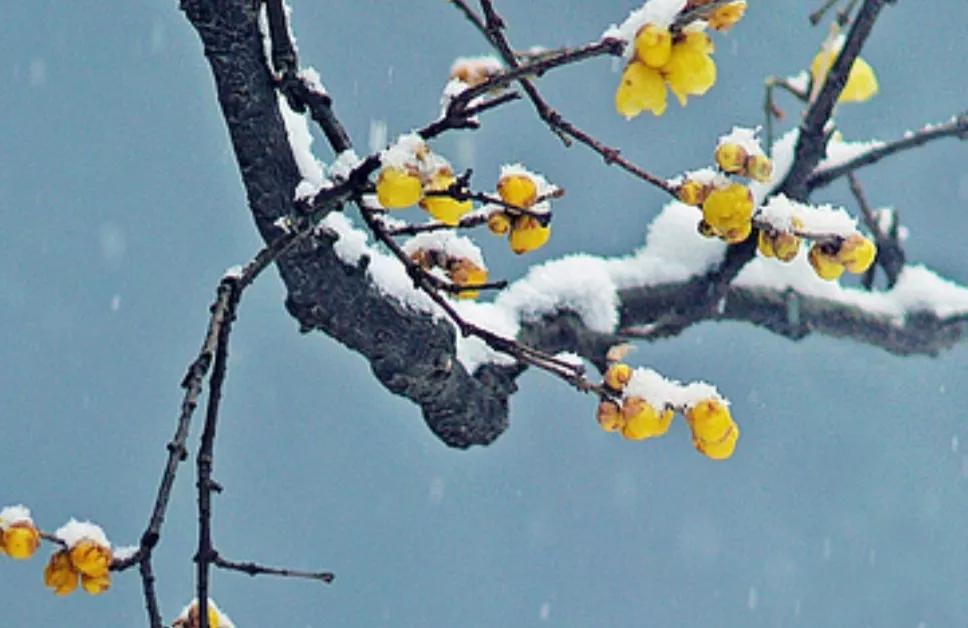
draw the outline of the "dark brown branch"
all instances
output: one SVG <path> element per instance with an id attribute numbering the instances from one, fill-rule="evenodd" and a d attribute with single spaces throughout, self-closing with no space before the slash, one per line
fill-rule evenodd
<path id="1" fill-rule="evenodd" d="M 437 221 L 429 223 L 417 225 L 407 225 L 399 227 L 384 227 L 388 235 L 396 237 L 401 236 L 412 236 L 422 233 L 445 230 L 451 230 L 468 229 L 487 224 L 488 220 L 488 216 L 480 213 L 476 213 L 463 217 L 457 225 L 453 225 Z"/>
<path id="2" fill-rule="evenodd" d="M 299 74 L 297 55 L 289 34 L 285 12 L 281 0 L 265 0 L 272 47 L 271 57 L 275 72 L 279 77 L 279 89 L 285 96 L 291 108 L 301 113 L 308 109 L 313 120 L 317 122 L 333 148 L 334 152 L 339 153 L 352 147 L 348 134 L 333 112 L 331 98 L 325 93 L 320 92 Z"/>
<path id="3" fill-rule="evenodd" d="M 799 128 L 793 163 L 779 189 L 789 197 L 803 202 L 808 198 L 811 188 L 806 182 L 826 152 L 827 135 L 824 127 L 830 119 L 834 107 L 846 83 L 850 70 L 864 45 L 886 0 L 865 0 L 846 37 L 845 43 L 827 75 L 824 84 L 806 112 Z"/>
<path id="4" fill-rule="evenodd" d="M 332 572 L 313 572 L 264 566 L 251 562 L 237 562 L 226 559 L 216 554 L 212 562 L 214 566 L 223 569 L 245 573 L 251 576 L 262 575 L 270 575 L 283 577 L 316 580 L 327 584 L 332 583 L 335 577 Z"/>
<path id="5" fill-rule="evenodd" d="M 873 164 L 888 156 L 923 145 L 931 141 L 947 137 L 955 137 L 962 140 L 968 139 L 968 110 L 945 123 L 926 127 L 916 132 L 907 134 L 901 138 L 869 150 L 841 164 L 827 168 L 817 169 L 809 176 L 806 182 L 809 191 L 825 186 L 840 177 L 862 167 Z"/>
<path id="6" fill-rule="evenodd" d="M 719 7 L 729 4 L 736 0 L 714 0 L 699 6 L 698 6 L 679 15 L 670 27 L 670 32 L 676 34 L 680 32 L 687 26 L 693 22 L 700 19 L 705 19 L 714 10 Z"/>
<path id="7" fill-rule="evenodd" d="M 216 555 L 211 536 L 211 496 L 213 491 L 218 492 L 222 489 L 211 477 L 214 464 L 214 446 L 222 388 L 227 369 L 228 343 L 231 331 L 231 326 L 235 319 L 241 290 L 237 277 L 225 277 L 219 287 L 219 297 L 226 303 L 225 314 L 217 335 L 212 372 L 209 382 L 209 395 L 204 426 L 197 458 L 198 522 L 198 548 L 194 559 L 196 563 L 196 589 L 199 608 L 200 628 L 208 628 L 209 571 L 211 562 Z"/>

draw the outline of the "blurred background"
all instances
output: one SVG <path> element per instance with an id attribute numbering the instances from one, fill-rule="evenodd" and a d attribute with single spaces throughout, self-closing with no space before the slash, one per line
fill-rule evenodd
<path id="1" fill-rule="evenodd" d="M 512 401 L 511 427 L 493 446 L 465 451 L 447 449 L 426 429 L 416 407 L 381 388 L 364 360 L 321 334 L 302 336 L 284 309 L 281 281 L 270 271 L 246 294 L 235 331 L 216 456 L 215 540 L 226 558 L 337 572 L 333 586 L 216 572 L 212 595 L 240 626 L 964 626 L 968 620 L 968 379 L 968 347 L 962 345 L 937 357 L 898 357 L 851 341 L 812 337 L 796 343 L 744 324 L 700 324 L 674 340 L 640 347 L 631 360 L 677 378 L 710 380 L 730 398 L 743 435 L 733 460 L 717 464 L 695 453 L 681 420 L 663 440 L 632 443 L 603 434 L 593 422 L 595 402 L 540 372 L 527 373 Z M 246 261 L 259 247 L 199 39 L 173 2 L 34 1 L 6 5 L 0 27 L 0 328 L 0 505 L 24 502 L 47 531 L 73 516 L 98 521 L 116 545 L 136 544 L 149 514 L 181 397 L 179 382 L 200 344 L 217 281 L 226 267 Z M 816 2 L 755 2 L 731 34 L 716 36 L 719 81 L 710 93 L 657 119 L 647 115 L 628 123 L 612 110 L 619 65 L 603 58 L 548 74 L 539 86 L 562 113 L 651 170 L 667 176 L 710 163 L 716 138 L 736 124 L 761 124 L 764 76 L 793 74 L 808 65 L 827 31 L 806 21 Z M 447 2 L 292 1 L 301 62 L 317 67 L 361 153 L 372 128 L 386 124 L 390 138 L 432 119 L 453 57 L 489 52 L 482 39 Z M 447 134 L 434 147 L 460 167 L 475 167 L 480 188 L 493 184 L 501 163 L 521 161 L 569 191 L 556 205 L 555 234 L 547 248 L 522 259 L 483 230 L 477 233 L 495 277 L 519 278 L 532 263 L 577 251 L 614 256 L 636 249 L 665 198 L 578 146 L 566 150 L 522 101 L 486 115 L 480 132 Z M 890 138 L 965 109 L 965 2 L 899 2 L 885 9 L 863 54 L 878 71 L 882 93 L 865 105 L 844 106 L 837 118 L 846 139 Z M 968 175 L 965 144 L 947 139 L 858 172 L 873 205 L 894 205 L 911 231 L 908 255 L 965 284 Z M 117 576 L 109 594 L 57 599 L 41 585 L 48 546 L 27 564 L 0 559 L 0 600 L 5 626 L 138 626 L 146 624 L 139 580 L 134 571 Z M 639 3 L 630 0 L 498 2 L 516 47 L 573 45 L 592 40 Z M 195 504 L 193 463 L 182 466 L 156 560 L 160 601 L 169 622 L 194 595 Z M 845 184 L 837 183 L 813 198 L 853 206 Z M 789 115 L 781 130 L 796 122 L 798 104 L 780 97 Z M 331 160 L 324 143 L 317 140 L 316 155 Z"/>

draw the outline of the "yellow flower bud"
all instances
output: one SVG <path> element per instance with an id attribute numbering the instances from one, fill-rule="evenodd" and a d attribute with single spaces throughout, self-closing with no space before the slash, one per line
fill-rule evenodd
<path id="1" fill-rule="evenodd" d="M 704 220 L 708 223 L 714 232 L 727 238 L 732 241 L 737 239 L 742 240 L 749 236 L 751 228 L 751 221 L 753 209 L 753 195 L 747 187 L 739 184 L 731 184 L 725 187 L 712 190 L 703 203 L 702 207 Z"/>
<path id="2" fill-rule="evenodd" d="M 70 558 L 76 569 L 83 574 L 92 578 L 101 578 L 108 574 L 112 558 L 111 549 L 86 538 L 76 543 L 70 550 Z"/>
<path id="3" fill-rule="evenodd" d="M 190 608 L 187 614 L 187 618 L 176 620 L 172 628 L 197 628 L 201 625 L 200 616 L 199 605 L 196 601 Z M 219 628 L 221 625 L 221 617 L 210 600 L 208 607 L 207 613 L 208 619 L 208 624 L 210 628 Z"/>
<path id="4" fill-rule="evenodd" d="M 694 180 L 687 179 L 681 184 L 677 190 L 677 195 L 680 201 L 688 205 L 698 207 L 705 199 L 707 194 L 707 190 L 706 186 L 699 182 Z"/>
<path id="5" fill-rule="evenodd" d="M 607 386 L 617 391 L 621 391 L 628 383 L 632 376 L 632 369 L 628 364 L 620 363 L 616 363 L 609 366 L 604 377 L 604 381 Z"/>
<path id="6" fill-rule="evenodd" d="M 768 182 L 772 175 L 773 168 L 771 160 L 763 155 L 749 155 L 743 168 L 743 172 L 752 179 L 761 182 Z"/>
<path id="7" fill-rule="evenodd" d="M 486 282 L 488 278 L 488 273 L 486 269 L 479 266 L 470 260 L 465 258 L 461 258 L 452 262 L 449 266 L 448 271 L 448 275 L 453 283 L 458 286 L 465 286 L 482 284 Z M 456 297 L 462 299 L 476 299 L 480 294 L 479 290 L 468 290 L 455 293 Z"/>
<path id="8" fill-rule="evenodd" d="M 876 245 L 870 240 L 859 234 L 853 234 L 845 240 L 837 254 L 837 260 L 850 272 L 854 274 L 861 274 L 867 271 L 873 263 L 876 257 L 877 249 Z"/>
<path id="9" fill-rule="evenodd" d="M 389 209 L 396 209 L 409 207 L 417 203 L 422 195 L 422 185 L 419 177 L 400 168 L 389 167 L 382 170 L 377 180 L 376 187 L 378 201 L 382 207 Z"/>
<path id="10" fill-rule="evenodd" d="M 40 536 L 39 532 L 33 524 L 27 521 L 21 521 L 12 524 L 3 532 L 3 544 L 5 552 L 13 559 L 18 560 L 25 560 L 31 558 L 38 548 L 40 543 Z"/>
<path id="11" fill-rule="evenodd" d="M 87 593 L 91 595 L 99 595 L 110 589 L 111 584 L 110 575 L 106 575 L 98 577 L 93 577 L 83 574 L 82 573 L 81 580 L 82 586 Z"/>
<path id="12" fill-rule="evenodd" d="M 818 276 L 823 279 L 830 281 L 836 280 L 842 275 L 845 270 L 844 265 L 838 261 L 835 253 L 830 253 L 824 250 L 824 246 L 816 243 L 811 248 L 808 255 L 809 261 Z"/>
<path id="13" fill-rule="evenodd" d="M 665 111 L 667 106 L 665 82 L 659 72 L 639 61 L 634 60 L 628 64 L 623 73 L 615 97 L 615 104 L 617 112 L 628 119 L 632 118 L 647 110 L 660 117 Z"/>
<path id="14" fill-rule="evenodd" d="M 739 436 L 739 430 L 732 418 L 728 408 L 723 402 L 717 399 L 711 398 L 701 401 L 687 409 L 685 415 L 686 420 L 692 432 L 694 445 L 700 452 L 713 459 L 720 460 L 728 458 L 732 455 Z"/>
<path id="15" fill-rule="evenodd" d="M 792 233 L 784 232 L 779 232 L 773 238 L 773 247 L 776 258 L 784 262 L 791 262 L 797 255 L 800 248 L 800 238 Z"/>
<path id="16" fill-rule="evenodd" d="M 768 258 L 776 257 L 773 245 L 773 239 L 767 229 L 759 230 L 757 245 L 757 249 L 762 256 Z"/>
<path id="17" fill-rule="evenodd" d="M 64 596 L 69 594 L 75 590 L 78 584 L 80 578 L 79 574 L 75 569 L 71 561 L 67 550 L 61 550 L 52 555 L 44 571 L 44 582 L 47 587 L 53 589 L 55 594 L 59 596 Z"/>
<path id="18" fill-rule="evenodd" d="M 496 235 L 505 235 L 511 230 L 511 220 L 508 214 L 502 211 L 498 211 L 490 214 L 487 224 L 489 230 Z"/>
<path id="19" fill-rule="evenodd" d="M 530 177 L 524 174 L 513 174 L 504 176 L 498 181 L 497 188 L 498 194 L 504 202 L 516 207 L 529 208 L 537 201 L 537 186 L 535 181 Z"/>
<path id="20" fill-rule="evenodd" d="M 542 226 L 534 216 L 521 215 L 514 220 L 509 239 L 511 250 L 518 255 L 535 250 L 544 245 L 550 237 L 550 225 Z"/>
<path id="21" fill-rule="evenodd" d="M 704 95 L 716 82 L 716 66 L 709 54 L 712 45 L 707 35 L 701 32 L 687 32 L 683 40 L 674 43 L 670 57 L 662 71 L 670 90 L 675 94 L 681 105 L 685 106 L 688 95 Z"/>
<path id="22" fill-rule="evenodd" d="M 740 21 L 744 15 L 748 4 L 744 0 L 739 0 L 721 6 L 715 9 L 708 18 L 708 24 L 710 28 L 719 31 L 727 31 Z"/>
<path id="23" fill-rule="evenodd" d="M 653 68 L 660 68 L 668 62 L 671 52 L 672 38 L 668 29 L 650 23 L 645 25 L 638 33 L 635 40 L 636 57 L 643 63 Z"/>
<path id="24" fill-rule="evenodd" d="M 724 172 L 733 173 L 741 173 L 745 169 L 748 156 L 747 152 L 741 145 L 734 143 L 724 143 L 719 145 L 715 152 L 715 159 L 717 164 Z"/>
<path id="25" fill-rule="evenodd" d="M 473 204 L 470 200 L 460 201 L 449 196 L 430 195 L 419 201 L 420 206 L 436 219 L 448 225 L 457 225 L 463 215 L 471 211 Z M 427 191 L 442 192 L 448 190 L 457 180 L 449 170 L 444 170 L 433 175 L 425 190 Z"/>
<path id="26" fill-rule="evenodd" d="M 664 435 L 668 430 L 674 415 L 671 410 L 658 411 L 642 398 L 636 397 L 631 397 L 624 400 L 622 408 L 622 415 L 626 422 L 622 430 L 622 435 L 626 438 L 632 440 L 640 440 Z"/>
<path id="27" fill-rule="evenodd" d="M 597 420 L 602 429 L 607 432 L 614 432 L 622 428 L 625 423 L 621 410 L 615 402 L 608 400 L 604 400 L 599 403 L 596 415 Z"/>

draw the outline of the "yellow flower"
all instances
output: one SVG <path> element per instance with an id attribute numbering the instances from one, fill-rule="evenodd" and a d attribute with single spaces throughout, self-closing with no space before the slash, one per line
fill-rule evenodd
<path id="1" fill-rule="evenodd" d="M 867 271 L 873 263 L 875 259 L 877 251 L 876 245 L 870 240 L 859 234 L 853 234 L 844 241 L 837 255 L 837 260 L 850 272 L 854 274 L 861 274 Z"/>
<path id="2" fill-rule="evenodd" d="M 389 209 L 396 209 L 409 207 L 417 203 L 422 195 L 422 188 L 420 178 L 414 174 L 409 173 L 403 168 L 389 167 L 382 170 L 377 180 L 376 187 L 378 201 L 382 207 Z"/>
<path id="3" fill-rule="evenodd" d="M 31 558 L 38 548 L 40 543 L 40 535 L 38 531 L 30 521 L 18 521 L 8 526 L 4 532 L 2 537 L 4 550 L 12 559 L 19 560 L 25 560 Z"/>
<path id="4" fill-rule="evenodd" d="M 733 420 L 728 408 L 724 403 L 717 399 L 710 398 L 699 402 L 686 410 L 685 417 L 691 429 L 695 448 L 708 457 L 717 460 L 727 459 L 733 454 L 739 435 L 739 429 Z"/>
<path id="5" fill-rule="evenodd" d="M 764 257 L 775 257 L 781 261 L 786 262 L 792 261 L 799 252 L 800 242 L 800 238 L 792 233 L 784 232 L 774 232 L 767 229 L 759 231 L 758 242 L 758 249 Z"/>
<path id="6" fill-rule="evenodd" d="M 81 580 L 82 586 L 87 593 L 91 595 L 99 595 L 110 589 L 111 584 L 110 575 L 106 575 L 98 577 L 92 577 L 82 573 Z"/>
<path id="7" fill-rule="evenodd" d="M 680 201 L 688 205 L 698 207 L 705 199 L 708 192 L 707 187 L 697 181 L 687 179 L 681 184 L 677 190 L 677 195 Z"/>
<path id="8" fill-rule="evenodd" d="M 624 427 L 625 423 L 620 407 L 615 402 L 608 400 L 604 400 L 599 403 L 596 415 L 596 419 L 603 430 L 607 432 L 614 432 Z"/>
<path id="9" fill-rule="evenodd" d="M 107 576 L 112 559 L 111 549 L 86 538 L 79 541 L 69 550 L 71 561 L 79 572 L 91 578 L 101 578 Z"/>
<path id="10" fill-rule="evenodd" d="M 622 75 L 620 83 L 615 95 L 615 103 L 618 113 L 630 119 L 647 110 L 660 117 L 667 108 L 665 83 L 659 71 L 637 60 L 633 60 L 627 66 Z"/>
<path id="11" fill-rule="evenodd" d="M 622 435 L 626 438 L 632 440 L 641 440 L 664 435 L 668 430 L 674 415 L 671 410 L 658 411 L 642 398 L 636 397 L 630 397 L 624 400 L 622 408 L 622 415 L 625 420 L 625 424 L 622 429 Z"/>
<path id="12" fill-rule="evenodd" d="M 463 286 L 476 285 L 486 283 L 488 277 L 488 273 L 486 269 L 479 266 L 470 260 L 465 258 L 461 258 L 453 261 L 449 266 L 448 271 L 448 275 L 453 283 L 458 286 Z M 479 290 L 466 290 L 455 293 L 458 299 L 476 299 L 480 294 Z"/>
<path id="13" fill-rule="evenodd" d="M 47 587 L 53 589 L 55 594 L 59 596 L 64 596 L 69 594 L 76 589 L 80 576 L 74 567 L 71 561 L 67 550 L 61 550 L 52 555 L 44 571 L 44 582 Z"/>
<path id="14" fill-rule="evenodd" d="M 550 237 L 550 225 L 542 226 L 535 217 L 524 215 L 515 218 L 510 234 L 509 241 L 512 251 L 517 254 L 521 254 L 535 250 L 544 245 Z"/>
<path id="15" fill-rule="evenodd" d="M 441 196 L 433 195 L 424 197 L 420 202 L 420 206 L 427 211 L 431 216 L 448 225 L 457 225 L 461 217 L 471 211 L 473 205 L 470 200 L 460 201 L 449 196 Z M 426 187 L 426 191 L 442 192 L 448 190 L 457 180 L 450 171 L 445 169 L 435 174 Z"/>
<path id="16" fill-rule="evenodd" d="M 753 209 L 753 198 L 749 189 L 745 186 L 738 184 L 732 184 L 711 191 L 702 205 L 703 219 L 716 234 L 731 242 L 744 240 L 751 233 L 751 221 Z"/>
<path id="17" fill-rule="evenodd" d="M 808 258 L 811 265 L 814 269 L 816 274 L 821 278 L 830 281 L 838 279 L 845 272 L 845 267 L 837 258 L 837 254 L 825 250 L 825 246 L 820 244 L 815 243 L 810 249 Z"/>
<path id="18" fill-rule="evenodd" d="M 649 23 L 645 25 L 637 34 L 634 42 L 637 59 L 646 65 L 655 68 L 660 68 L 668 62 L 671 53 L 672 39 L 669 29 Z"/>
<path id="19" fill-rule="evenodd" d="M 529 176 L 522 174 L 511 174 L 503 177 L 498 181 L 497 188 L 498 194 L 504 202 L 516 207 L 525 208 L 530 208 L 537 201 L 537 186 L 535 181 Z"/>
<path id="20" fill-rule="evenodd" d="M 188 611 L 187 618 L 182 618 L 177 620 L 172 624 L 173 628 L 197 628 L 201 625 L 199 607 L 198 603 L 194 602 Z M 207 614 L 208 618 L 208 624 L 210 628 L 219 628 L 222 624 L 221 617 L 210 599 L 208 606 Z"/>
<path id="21" fill-rule="evenodd" d="M 710 55 L 712 51 L 712 43 L 706 34 L 701 32 L 688 32 L 683 39 L 674 43 L 669 60 L 662 68 L 662 73 L 666 80 L 671 91 L 675 94 L 681 105 L 685 106 L 688 96 L 705 94 L 716 82 L 716 67 Z"/>
<path id="22" fill-rule="evenodd" d="M 743 172 L 750 178 L 760 182 L 768 182 L 772 175 L 773 168 L 770 159 L 763 155 L 750 155 L 747 159 Z"/>
<path id="23" fill-rule="evenodd" d="M 863 58 L 857 57 L 851 67 L 846 84 L 838 99 L 838 103 L 845 102 L 865 102 L 875 95 L 879 90 L 877 78 L 871 66 Z M 816 55 L 811 64 L 810 70 L 815 86 L 825 81 L 828 73 L 840 52 L 839 48 L 835 50 L 824 48 Z"/>
<path id="24" fill-rule="evenodd" d="M 498 211 L 489 215 L 487 224 L 490 231 L 496 235 L 505 235 L 511 230 L 511 218 L 504 212 Z"/>
<path id="25" fill-rule="evenodd" d="M 748 4 L 744 0 L 739 0 L 721 6 L 715 9 L 709 17 L 708 20 L 709 27 L 718 31 L 727 31 L 740 21 L 744 15 Z"/>
<path id="26" fill-rule="evenodd" d="M 604 380 L 605 384 L 614 390 L 620 391 L 627 385 L 632 375 L 632 369 L 628 364 L 620 363 L 616 363 L 609 366 L 605 373 Z"/>
<path id="27" fill-rule="evenodd" d="M 723 143 L 716 148 L 715 155 L 715 160 L 720 169 L 728 173 L 742 173 L 745 169 L 748 156 L 747 152 L 741 145 L 734 143 Z"/>

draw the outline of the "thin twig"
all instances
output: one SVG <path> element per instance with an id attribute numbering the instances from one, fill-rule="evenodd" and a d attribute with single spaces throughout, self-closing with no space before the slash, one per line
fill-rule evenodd
<path id="1" fill-rule="evenodd" d="M 335 577 L 332 572 L 313 572 L 283 568 L 268 567 L 252 562 L 235 562 L 216 555 L 211 563 L 218 568 L 246 573 L 251 576 L 262 575 L 271 575 L 283 577 L 316 580 L 327 584 L 332 583 Z"/>
<path id="2" fill-rule="evenodd" d="M 538 74 L 545 69 L 604 54 L 620 57 L 625 45 L 618 40 L 607 39 L 575 49 L 566 49 L 558 56 L 546 57 L 527 65 L 520 64 L 502 30 L 503 21 L 497 13 L 491 0 L 480 0 L 486 18 L 485 27 L 482 31 L 495 49 L 511 69 L 502 75 L 506 81 L 517 79 L 528 96 L 539 116 L 553 132 L 569 144 L 569 138 L 576 140 L 598 153 L 608 165 L 616 165 L 639 178 L 675 197 L 675 188 L 664 179 L 654 175 L 622 156 L 619 149 L 608 146 L 566 119 L 543 98 L 532 81 L 525 77 L 529 74 Z"/>
<path id="3" fill-rule="evenodd" d="M 438 221 L 417 225 L 410 224 L 398 227 L 391 227 L 384 225 L 387 234 L 394 237 L 403 236 L 412 236 L 423 233 L 446 230 L 455 230 L 472 228 L 487 224 L 489 216 L 482 213 L 474 213 L 463 217 L 456 225 Z"/>
<path id="4" fill-rule="evenodd" d="M 837 0 L 825 0 L 824 4 L 815 11 L 809 15 L 809 20 L 812 26 L 816 26 L 821 21 L 828 10 L 839 1 Z"/>
<path id="5" fill-rule="evenodd" d="M 670 32 L 674 35 L 680 32 L 687 26 L 693 22 L 700 19 L 704 19 L 714 10 L 719 7 L 729 4 L 736 0 L 713 0 L 679 15 L 670 27 Z"/>
<path id="6" fill-rule="evenodd" d="M 810 191 L 825 186 L 836 179 L 864 166 L 871 165 L 890 155 L 912 148 L 920 146 L 934 140 L 946 137 L 956 137 L 962 140 L 968 139 L 968 111 L 964 111 L 947 123 L 928 126 L 916 132 L 907 134 L 901 138 L 874 148 L 838 165 L 816 170 L 807 178 L 806 185 Z"/>

